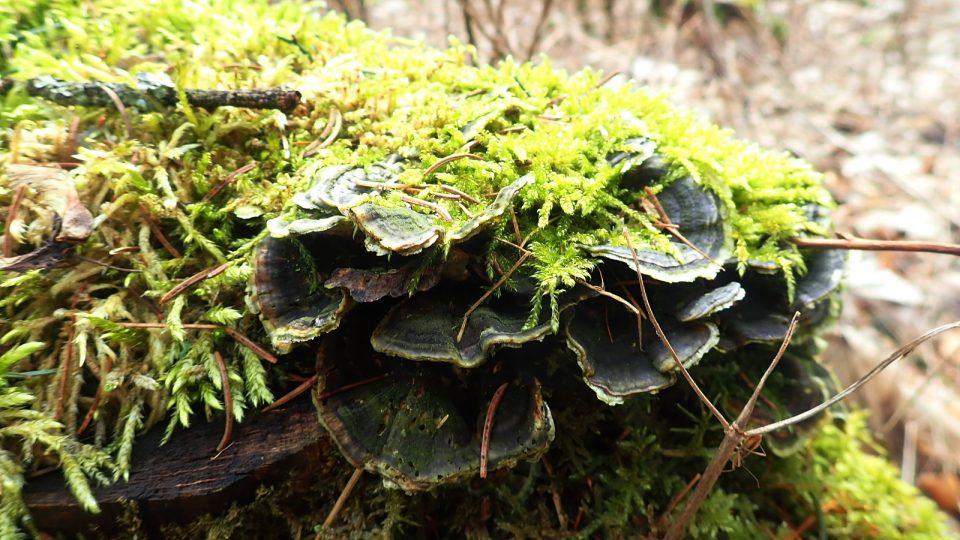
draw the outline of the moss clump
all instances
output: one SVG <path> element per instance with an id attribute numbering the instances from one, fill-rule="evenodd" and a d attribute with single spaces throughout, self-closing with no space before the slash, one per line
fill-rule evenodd
<path id="1" fill-rule="evenodd" d="M 622 169 L 607 156 L 634 149 L 630 141 L 651 141 L 668 169 L 658 192 L 685 175 L 719 199 L 740 268 L 770 262 L 781 290 L 805 272 L 802 255 L 787 239 L 827 231 L 810 209 L 833 205 L 817 174 L 803 161 L 759 149 L 639 88 L 599 86 L 602 76 L 589 70 L 569 75 L 541 63 L 473 67 L 472 50 L 457 43 L 440 52 L 319 13 L 317 5 L 290 2 L 216 1 L 203 4 L 51 1 L 0 5 L 0 71 L 19 81 L 43 75 L 135 85 L 138 73 L 167 74 L 179 89 L 290 86 L 303 93 L 303 106 L 289 115 L 230 108 L 205 111 L 186 104 L 165 113 L 63 107 L 27 96 L 19 85 L 0 98 L 0 161 L 43 164 L 77 161 L 69 176 L 94 218 L 94 231 L 62 268 L 3 274 L 0 284 L 0 351 L 17 359 L 3 362 L 5 393 L 0 428 L 7 449 L 3 455 L 2 533 L 29 526 L 18 494 L 25 469 L 60 464 L 76 494 L 91 510 L 96 508 L 83 477 L 117 480 L 127 476 L 136 433 L 166 420 L 168 434 L 200 414 L 213 416 L 226 407 L 215 351 L 225 356 L 235 419 L 272 400 L 290 374 L 310 373 L 314 366 L 290 356 L 269 369 L 255 351 L 232 338 L 240 332 L 263 344 L 269 339 L 246 303 L 252 252 L 272 219 L 289 222 L 306 214 L 292 202 L 324 168 L 344 163 L 372 168 L 392 158 L 404 161 L 397 182 L 427 186 L 420 195 L 447 209 L 450 229 L 471 221 L 473 204 L 525 177 L 532 179 L 515 201 L 517 235 L 533 240 L 517 274 L 533 277 L 532 321 L 546 302 L 555 317 L 560 294 L 590 277 L 595 264 L 580 248 L 609 242 L 621 246 L 625 227 L 635 244 L 669 253 L 673 248 L 654 215 L 641 209 L 643 194 L 622 182 Z M 704 464 L 719 434 L 681 387 L 610 410 L 579 384 L 568 357 L 541 373 L 561 435 L 542 464 L 525 465 L 493 482 L 473 481 L 432 494 L 405 497 L 367 483 L 368 496 L 355 498 L 342 530 L 407 532 L 431 515 L 443 516 L 436 526 L 454 532 L 546 536 L 574 530 L 628 536 L 635 531 L 660 532 L 669 500 Z M 829 514 L 823 523 L 856 526 L 878 518 L 868 509 L 887 507 L 904 489 L 882 470 L 841 493 L 827 482 L 844 474 L 826 465 L 843 461 L 873 463 L 858 450 L 862 427 L 853 423 L 836 447 L 819 445 L 824 435 L 790 458 L 765 461 L 759 476 L 771 487 L 781 478 L 797 492 L 752 489 L 743 475 L 728 477 L 704 507 L 692 534 L 710 537 L 767 529 L 784 520 L 797 526 L 832 496 L 849 514 Z M 29 194 L 9 230 L 22 252 L 44 244 L 51 230 L 51 213 Z M 703 360 L 703 378 L 714 382 L 710 395 L 736 401 L 737 367 L 717 353 Z M 522 257 L 508 243 L 488 242 L 482 270 L 491 280 Z M 160 298 L 185 279 L 211 267 L 222 271 L 158 306 Z M 433 197 L 441 185 L 452 185 L 468 196 L 462 206 Z M 0 207 L 9 208 L 18 191 L 0 174 Z M 372 197 L 384 208 L 402 207 L 401 192 L 386 191 Z M 491 220 L 494 237 L 515 239 L 510 219 Z M 941 527 L 937 519 L 902 524 L 904 535 Z M 910 496 L 910 511 L 932 516 L 931 506 Z M 554 493 L 571 516 L 557 527 Z M 262 503 L 261 512 L 277 514 L 281 506 Z M 93 445 L 76 443 L 81 426 Z M 431 257 L 444 259 L 450 246 L 442 245 Z M 439 165 L 446 157 L 468 153 L 472 156 Z M 309 512 L 299 526 L 321 521 Z M 131 328 L 124 323 L 148 323 L 157 328 Z M 470 513 L 491 505 L 487 518 Z M 224 536 L 242 534 L 224 523 Z"/>

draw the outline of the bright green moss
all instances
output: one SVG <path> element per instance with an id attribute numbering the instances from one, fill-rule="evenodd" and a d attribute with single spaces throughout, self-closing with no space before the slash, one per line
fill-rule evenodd
<path id="1" fill-rule="evenodd" d="M 15 91 L 0 99 L 0 161 L 60 161 L 69 122 L 78 117 L 85 142 L 77 151 L 82 163 L 72 174 L 84 203 L 96 216 L 98 229 L 77 253 L 138 271 L 133 275 L 91 265 L 1 277 L 0 351 L 34 341 L 52 344 L 31 358 L 39 374 L 9 387 L 9 395 L 37 395 L 26 415 L 26 397 L 5 409 L 0 424 L 20 446 L 41 437 L 57 448 L 71 485 L 89 507 L 82 475 L 95 477 L 105 458 L 78 451 L 50 433 L 74 433 L 89 402 L 74 391 L 65 396 L 64 429 L 50 417 L 69 331 L 79 360 L 113 368 L 93 431 L 124 477 L 137 430 L 166 420 L 168 433 L 199 415 L 223 411 L 223 386 L 212 352 L 224 353 L 236 419 L 272 399 L 293 364 L 271 368 L 220 330 L 199 333 L 184 325 L 203 321 L 225 325 L 266 343 L 261 325 L 245 304 L 251 252 L 270 218 L 298 214 L 290 201 L 325 166 L 346 163 L 371 166 L 396 153 L 406 161 L 400 182 L 453 185 L 479 200 L 528 174 L 534 179 L 515 204 L 519 228 L 532 255 L 519 272 L 537 280 L 534 315 L 547 303 L 554 317 L 559 293 L 588 278 L 592 263 L 577 246 L 623 242 L 621 232 L 629 224 L 634 243 L 667 251 L 667 237 L 637 205 L 640 195 L 619 185 L 619 170 L 605 160 L 633 137 L 652 139 L 676 179 L 689 174 L 721 199 L 740 264 L 752 259 L 777 263 L 790 283 L 803 262 L 789 238 L 828 232 L 806 213 L 809 206 L 833 206 L 819 175 L 801 160 L 758 148 L 633 85 L 597 87 L 603 75 L 587 70 L 570 75 L 541 63 L 475 67 L 473 50 L 458 43 L 439 51 L 327 15 L 315 4 L 226 0 L 206 2 L 75 1 L 0 2 L 0 74 L 22 80 L 41 75 L 134 84 L 137 72 L 169 73 L 180 89 L 289 86 L 302 92 L 304 107 L 292 115 L 227 108 L 210 111 L 185 106 L 163 113 L 130 111 L 131 133 L 115 110 L 58 107 Z M 582 535 L 629 536 L 633 530 L 653 530 L 668 501 L 704 464 L 717 440 L 712 419 L 672 412 L 667 423 L 646 396 L 612 412 L 581 389 L 550 396 L 567 430 L 548 455 L 558 469 L 552 479 L 534 464 L 501 484 L 475 483 L 448 489 L 449 501 L 427 495 L 405 498 L 370 485 L 348 527 L 404 531 L 414 513 L 450 516 L 450 530 L 481 534 L 471 513 L 486 496 L 496 500 L 500 517 L 490 530 L 532 536 L 555 526 L 550 492 L 560 486 L 573 506 L 587 509 Z M 876 518 L 910 532 L 941 528 L 930 507 L 896 481 L 886 464 L 859 452 L 863 426 L 852 421 L 847 433 L 828 427 L 804 453 L 771 462 L 784 482 L 800 484 L 813 474 L 822 492 L 802 491 L 795 499 L 807 515 L 827 499 L 851 502 L 848 514 L 827 515 L 826 523 L 836 535 L 863 536 Z M 773 527 L 768 491 L 749 488 L 735 476 L 710 497 L 691 533 L 700 538 L 730 537 Z M 22 525 L 18 494 L 25 463 L 3 453 L 2 532 Z M 228 270 L 171 301 L 158 316 L 150 304 L 190 275 L 225 262 Z M 488 248 L 487 271 L 516 263 L 517 250 L 494 242 Z M 178 258 L 159 246 L 140 205 L 182 251 Z M 477 206 L 450 204 L 451 228 L 462 225 Z M 203 199 L 232 172 L 254 162 L 258 166 L 236 177 L 215 198 Z M 160 322 L 162 330 L 129 330 L 115 322 Z M 424 179 L 426 169 L 458 152 L 477 156 L 449 162 Z M 303 148 L 334 133 L 330 144 L 307 157 Z M 109 258 L 111 248 L 138 247 L 138 256 Z M 39 226 L 27 231 L 26 242 L 40 244 L 46 231 Z M 0 208 L 9 206 L 13 192 L 0 180 Z M 496 236 L 513 239 L 512 224 L 501 219 Z M 728 371 L 716 378 L 715 396 L 735 377 Z M 72 312 L 77 289 L 92 292 Z M 386 205 L 401 205 L 393 192 L 381 195 Z M 900 498 L 911 508 L 896 514 Z M 22 428 L 21 412 L 35 423 Z M 905 521 L 916 510 L 923 520 Z"/>

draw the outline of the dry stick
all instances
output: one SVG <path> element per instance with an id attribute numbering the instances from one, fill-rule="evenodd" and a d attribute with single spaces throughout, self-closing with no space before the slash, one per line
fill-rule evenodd
<path id="1" fill-rule="evenodd" d="M 217 266 L 205 269 L 187 278 L 172 288 L 159 299 L 159 305 L 163 305 L 176 297 L 192 286 L 205 280 L 220 274 L 228 268 L 228 262 Z"/>
<path id="2" fill-rule="evenodd" d="M 450 222 L 452 221 L 452 217 L 446 209 L 436 204 L 404 194 L 399 195 L 400 200 L 412 205 L 420 206 L 431 210 L 436 213 L 445 221 Z"/>
<path id="3" fill-rule="evenodd" d="M 359 387 L 386 379 L 390 374 L 383 374 L 345 385 L 337 388 L 317 395 L 317 401 L 322 401 L 347 391 L 355 389 Z"/>
<path id="4" fill-rule="evenodd" d="M 612 299 L 626 307 L 631 313 L 638 316 L 642 316 L 642 312 L 638 308 L 622 297 L 610 292 L 603 288 L 592 284 L 582 279 L 577 279 L 576 282 L 592 290 L 598 294 Z"/>
<path id="5" fill-rule="evenodd" d="M 458 343 L 462 340 L 469 318 L 476 309 L 500 287 L 506 282 L 509 278 L 530 255 L 532 253 L 528 251 L 523 254 L 511 268 L 478 299 L 475 303 L 470 306 L 464 316 L 459 330 L 457 336 Z"/>
<path id="6" fill-rule="evenodd" d="M 543 0 L 542 7 L 538 19 L 536 23 L 526 57 L 527 61 L 531 60 L 539 45 L 542 37 L 542 31 L 552 6 L 553 0 Z"/>
<path id="7" fill-rule="evenodd" d="M 127 328 L 142 329 L 166 329 L 167 325 L 163 323 L 130 322 L 118 322 L 119 325 Z M 221 326 L 215 324 L 203 323 L 185 323 L 181 325 L 184 329 L 211 330 L 222 328 Z"/>
<path id="8" fill-rule="evenodd" d="M 650 187 L 644 187 L 645 192 L 654 206 L 657 213 L 662 221 L 661 228 L 665 229 L 682 243 L 693 250 L 702 257 L 707 260 L 716 265 L 722 269 L 723 265 L 718 262 L 691 242 L 683 235 L 679 231 L 676 225 L 672 223 L 656 195 Z"/>
<path id="9" fill-rule="evenodd" d="M 664 519 L 672 512 L 694 487 L 702 477 L 702 473 L 697 473 L 669 502 L 660 520 L 661 524 Z"/>
<path id="10" fill-rule="evenodd" d="M 77 139 L 80 122 L 80 116 L 75 116 L 72 120 L 68 131 L 66 147 L 60 157 L 64 161 L 73 157 L 76 152 L 78 143 Z"/>
<path id="11" fill-rule="evenodd" d="M 288 403 L 311 388 L 319 380 L 319 375 L 316 374 L 305 380 L 293 390 L 262 409 L 261 409 L 260 413 L 268 413 Z"/>
<path id="12" fill-rule="evenodd" d="M 256 168 L 259 164 L 255 162 L 243 166 L 230 173 L 225 177 L 216 185 L 207 192 L 201 200 L 201 202 L 207 202 L 217 195 L 218 193 L 228 185 L 234 182 L 237 177 Z"/>
<path id="13" fill-rule="evenodd" d="M 249 338 L 238 331 L 230 327 L 206 323 L 183 323 L 181 328 L 192 330 L 212 330 L 221 329 L 241 345 L 246 347 L 256 354 L 264 360 L 274 364 L 278 362 L 278 359 Z M 167 329 L 166 324 L 162 323 L 120 322 L 119 325 L 127 328 L 142 329 Z"/>
<path id="14" fill-rule="evenodd" d="M 672 523 L 663 540 L 677 540 L 683 537 L 689 524 L 724 470 L 728 461 L 740 450 L 745 439 L 751 436 L 745 429 L 752 415 L 755 404 L 762 389 L 779 362 L 787 348 L 798 323 L 800 314 L 796 312 L 778 351 L 758 383 L 751 396 L 733 423 L 724 427 L 724 438 L 710 463 L 704 471 L 703 475 L 680 514 Z"/>
<path id="15" fill-rule="evenodd" d="M 120 97 L 115 90 L 104 84 L 99 85 L 102 90 L 110 99 L 116 107 L 124 122 L 128 139 L 133 139 L 133 126 L 125 106 Z"/>
<path id="16" fill-rule="evenodd" d="M 327 125 L 321 133 L 317 140 L 310 144 L 304 151 L 303 157 L 307 157 L 311 156 L 321 149 L 326 147 L 333 143 L 339 135 L 342 128 L 342 115 L 338 109 L 332 107 L 328 120 Z"/>
<path id="17" fill-rule="evenodd" d="M 619 69 L 611 72 L 607 75 L 600 81 L 594 86 L 595 89 L 603 86 L 609 82 L 618 75 L 622 73 Z"/>
<path id="18" fill-rule="evenodd" d="M 275 364 L 278 362 L 278 358 L 274 355 L 249 338 L 232 327 L 227 326 L 223 326 L 223 331 L 240 344 L 246 347 L 262 359 L 270 363 Z"/>
<path id="19" fill-rule="evenodd" d="M 356 468 L 347 483 L 324 522 L 323 529 L 326 529 L 332 526 L 347 500 L 361 477 L 363 472 L 363 468 Z M 317 539 L 321 538 L 322 531 L 317 534 Z"/>
<path id="20" fill-rule="evenodd" d="M 463 199 L 464 199 L 473 204 L 478 204 L 480 201 L 474 197 L 453 186 L 442 184 L 438 186 L 443 190 L 458 196 Z"/>
<path id="21" fill-rule="evenodd" d="M 463 159 L 482 160 L 483 158 L 475 154 L 465 153 L 458 154 L 453 154 L 440 159 L 425 170 L 423 174 L 423 178 L 427 178 L 434 172 L 441 167 L 446 164 L 456 160 Z"/>
<path id="22" fill-rule="evenodd" d="M 792 239 L 789 241 L 798 247 L 812 249 L 829 249 L 875 251 L 890 251 L 936 253 L 960 256 L 960 245 L 956 244 L 910 241 L 891 241 L 877 240 L 850 237 L 841 239 L 801 238 Z"/>
<path id="23" fill-rule="evenodd" d="M 16 190 L 5 221 L 3 252 L 3 257 L 12 257 L 13 253 L 13 245 L 12 224 L 15 219 L 20 207 L 26 191 L 27 184 L 20 184 Z"/>
<path id="24" fill-rule="evenodd" d="M 230 442 L 232 436 L 233 424 L 233 405 L 229 379 L 224 361 L 219 352 L 215 351 L 214 358 L 217 364 L 221 376 L 224 395 L 224 405 L 226 416 L 226 420 L 224 432 L 221 440 L 216 448 L 217 452 L 222 452 Z"/>
<path id="25" fill-rule="evenodd" d="M 523 238 L 520 229 L 516 214 L 512 206 L 509 208 L 511 220 L 514 232 L 517 245 L 523 244 Z"/>
<path id="26" fill-rule="evenodd" d="M 704 404 L 723 426 L 725 430 L 729 428 L 729 423 L 702 391 L 690 375 L 664 333 L 653 312 L 641 273 L 637 253 L 632 244 L 628 231 L 624 230 L 624 236 L 632 255 L 638 279 L 642 300 L 644 304 L 647 316 L 653 326 L 658 337 L 673 358 L 677 367 L 686 381 Z"/>
<path id="27" fill-rule="evenodd" d="M 76 316 L 71 313 L 68 329 L 64 357 L 60 367 L 61 371 L 58 383 L 54 419 L 58 421 L 63 418 L 65 396 L 67 391 L 67 382 L 71 368 L 74 351 L 74 342 L 75 330 L 74 325 Z M 76 297 L 74 297 L 73 305 L 71 308 L 72 312 L 76 307 Z"/>
<path id="28" fill-rule="evenodd" d="M 505 382 L 499 386 L 493 395 L 487 409 L 486 415 L 483 427 L 481 446 L 479 477 L 485 479 L 487 476 L 487 470 L 491 433 L 496 412 L 509 383 Z"/>
<path id="29" fill-rule="evenodd" d="M 817 406 L 802 413 L 774 423 L 747 431 L 746 436 L 762 435 L 805 420 L 815 416 L 853 393 L 894 362 L 910 354 L 916 347 L 938 335 L 954 329 L 960 328 L 960 321 L 956 321 L 936 327 L 898 349 L 863 376 L 836 395 Z"/>
<path id="30" fill-rule="evenodd" d="M 139 206 L 141 213 L 147 224 L 153 234 L 169 254 L 175 258 L 180 258 L 182 255 L 170 242 L 163 233 L 156 221 L 153 218 L 152 214 L 145 204 L 141 202 Z"/>
<path id="31" fill-rule="evenodd" d="M 103 391 L 107 376 L 112 369 L 112 360 L 109 356 L 105 356 L 101 370 L 100 380 L 89 408 L 81 424 L 76 431 L 77 438 L 84 433 L 92 421 L 102 399 Z"/>

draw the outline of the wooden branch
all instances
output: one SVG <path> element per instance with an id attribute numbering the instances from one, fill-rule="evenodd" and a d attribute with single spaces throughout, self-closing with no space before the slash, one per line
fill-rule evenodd
<path id="1" fill-rule="evenodd" d="M 935 253 L 960 256 L 960 245 L 956 244 L 915 241 L 893 241 L 866 239 L 851 237 L 834 239 L 814 238 L 793 238 L 789 241 L 800 248 L 818 249 L 877 251 L 889 251 Z"/>
<path id="2" fill-rule="evenodd" d="M 749 435 L 745 430 L 752 416 L 755 404 L 764 385 L 778 364 L 791 340 L 801 313 L 797 312 L 794 315 L 780 348 L 756 386 L 750 398 L 744 406 L 734 422 L 725 427 L 725 435 L 711 462 L 707 467 L 679 516 L 671 524 L 663 540 L 678 540 L 684 537 L 687 527 L 713 488 L 732 456 L 738 453 Z"/>
<path id="3" fill-rule="evenodd" d="M 179 101 L 178 91 L 173 85 L 157 77 L 148 75 L 139 77 L 137 88 L 118 83 L 86 82 L 70 82 L 47 76 L 37 77 L 26 81 L 26 90 L 29 95 L 42 98 L 63 105 L 98 107 L 114 106 L 117 100 L 125 106 L 144 111 L 151 111 L 176 106 Z M 185 89 L 187 102 L 193 106 L 209 109 L 226 106 L 260 109 L 277 109 L 288 113 L 299 105 L 301 94 L 295 90 L 284 88 L 268 88 L 262 89 L 213 90 Z"/>
<path id="4" fill-rule="evenodd" d="M 235 503 L 242 504 L 253 501 L 259 486 L 277 484 L 293 477 L 290 497 L 296 498 L 315 490 L 315 480 L 323 470 L 344 465 L 338 451 L 317 421 L 315 408 L 308 399 L 289 404 L 283 414 L 253 415 L 235 428 L 233 444 L 215 460 L 210 460 L 210 453 L 222 436 L 223 424 L 219 422 L 199 423 L 186 431 L 175 433 L 167 445 L 159 446 L 164 430 L 162 425 L 137 439 L 131 462 L 130 481 L 93 489 L 101 510 L 99 514 L 87 514 L 69 491 L 61 475 L 51 474 L 32 479 L 24 488 L 24 497 L 38 529 L 71 537 L 80 535 L 115 537 L 121 533 L 129 533 L 129 522 L 119 519 L 125 516 L 139 520 L 144 531 L 158 531 L 164 523 L 189 523 L 204 514 L 219 514 Z"/>
<path id="5" fill-rule="evenodd" d="M 823 403 L 802 413 L 780 421 L 747 431 L 745 435 L 761 435 L 798 423 L 815 416 L 848 396 L 857 390 L 894 362 L 908 355 L 921 344 L 943 333 L 960 327 L 960 321 L 955 321 L 937 327 L 920 336 L 897 350 L 859 379 L 837 394 Z"/>

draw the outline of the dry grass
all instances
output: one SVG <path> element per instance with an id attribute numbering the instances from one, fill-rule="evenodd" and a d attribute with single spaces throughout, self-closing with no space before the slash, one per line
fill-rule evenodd
<path id="1" fill-rule="evenodd" d="M 827 174 L 830 189 L 842 204 L 836 216 L 838 230 L 869 238 L 960 242 L 960 77 L 960 3 L 950 0 L 873 0 L 862 5 L 855 1 L 773 0 L 751 13 L 719 3 L 720 19 L 667 6 L 665 19 L 653 17 L 648 3 L 629 0 L 463 0 L 456 2 L 421 0 L 340 1 L 375 28 L 393 27 L 394 33 L 444 46 L 449 35 L 477 44 L 482 61 L 493 61 L 509 53 L 521 60 L 544 52 L 555 65 L 575 70 L 588 65 L 672 94 L 675 102 L 698 109 L 747 138 L 801 155 Z M 851 382 L 891 350 L 937 324 L 960 318 L 960 260 L 954 257 L 916 254 L 852 253 L 844 313 L 826 356 L 844 382 Z M 914 361 L 896 365 L 858 395 L 873 411 L 873 429 L 903 466 L 904 479 L 912 482 L 920 473 L 944 471 L 956 479 L 960 464 L 960 336 L 948 336 L 916 353 Z M 696 5 L 714 5 L 713 0 L 700 0 Z"/>

